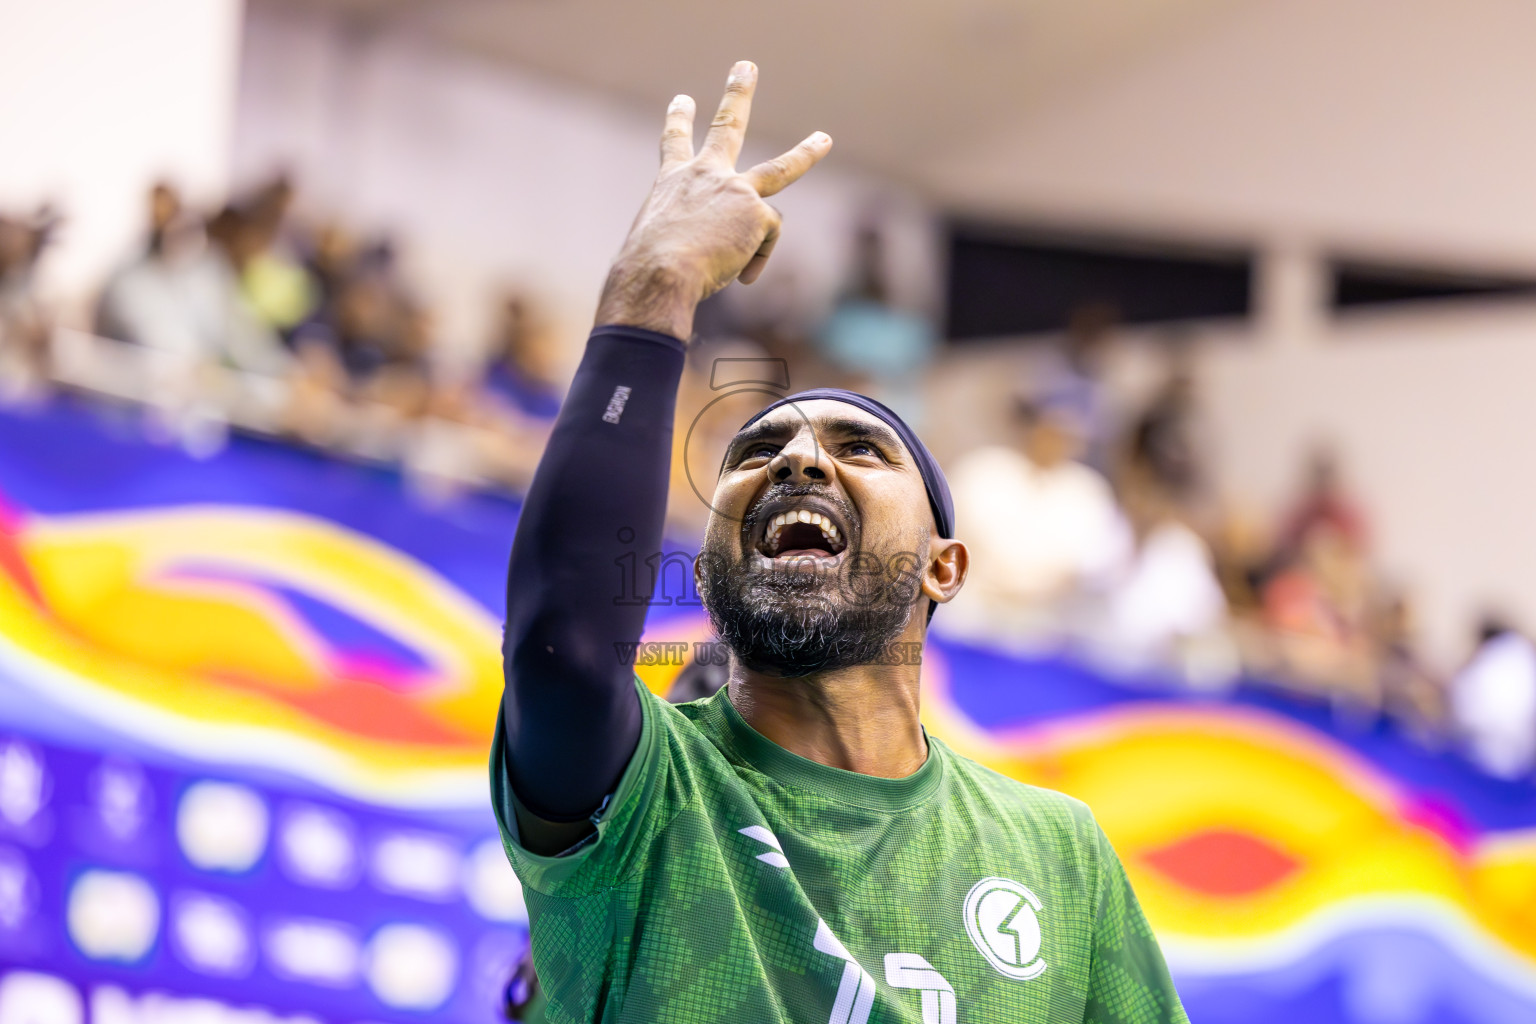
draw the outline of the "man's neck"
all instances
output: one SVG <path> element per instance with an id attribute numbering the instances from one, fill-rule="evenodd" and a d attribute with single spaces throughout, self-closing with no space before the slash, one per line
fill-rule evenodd
<path id="1" fill-rule="evenodd" d="M 795 678 L 775 677 L 734 665 L 727 695 L 740 715 L 753 729 L 792 753 L 828 766 L 881 778 L 903 778 L 919 770 L 929 753 L 919 720 L 919 665 L 863 665 Z"/>

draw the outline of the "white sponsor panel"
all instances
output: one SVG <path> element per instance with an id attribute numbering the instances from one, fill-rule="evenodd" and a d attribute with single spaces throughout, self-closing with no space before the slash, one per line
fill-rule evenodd
<path id="1" fill-rule="evenodd" d="M 255 865 L 265 851 L 269 824 L 267 807 L 261 797 L 249 787 L 231 783 L 204 781 L 190 786 L 179 802 L 176 820 L 176 834 L 183 853 L 192 865 L 204 870 L 237 873 L 247 871 Z"/>
<path id="2" fill-rule="evenodd" d="M 396 1009 L 413 1010 L 432 1010 L 442 1005 L 453 992 L 458 972 L 458 953 L 451 939 L 439 930 L 411 924 L 392 924 L 380 928 L 369 943 L 366 972 L 369 987 L 384 1004 Z"/>
<path id="3" fill-rule="evenodd" d="M 224 898 L 202 893 L 180 893 L 172 901 L 172 933 L 177 954 L 187 965 L 204 974 L 226 977 L 246 976 L 254 965 L 255 953 L 247 914 L 240 906 Z"/>
<path id="4" fill-rule="evenodd" d="M 474 847 L 465 861 L 463 877 L 464 890 L 468 902 L 481 916 L 493 921 L 526 924 L 528 915 L 525 899 L 521 885 L 510 865 L 500 839 L 495 837 L 485 839 Z"/>
<path id="5" fill-rule="evenodd" d="M 447 902 L 457 897 L 460 871 L 460 859 L 455 843 L 448 838 L 427 833 L 403 832 L 385 836 L 375 845 L 371 862 L 371 872 L 375 885 L 383 891 L 438 902 Z"/>
<path id="6" fill-rule="evenodd" d="M 84 1024 L 84 1011 L 83 1002 L 77 990 L 65 980 L 45 974 L 26 971 L 15 971 L 0 977 L 0 1024 Z"/>
<path id="7" fill-rule="evenodd" d="M 33 746 L 20 740 L 11 740 L 0 744 L 0 818 L 18 828 L 26 826 L 39 814 L 48 797 L 48 779 L 41 755 Z"/>
<path id="8" fill-rule="evenodd" d="M 355 828 L 350 819 L 337 811 L 306 804 L 289 807 L 283 816 L 278 843 L 281 865 L 286 875 L 301 883 L 328 889 L 348 888 L 357 882 L 359 866 Z"/>
<path id="9" fill-rule="evenodd" d="M 293 918 L 276 922 L 265 930 L 262 943 L 267 962 L 273 972 L 284 979 L 337 988 L 347 988 L 356 983 L 361 963 L 360 943 L 353 929 L 344 923 L 317 919 Z"/>
<path id="10" fill-rule="evenodd" d="M 78 950 L 89 959 L 130 963 L 139 961 L 150 951 L 158 934 L 160 919 L 160 900 L 147 881 L 133 873 L 91 870 L 82 873 L 71 886 L 67 900 L 66 923 L 68 934 Z"/>
<path id="11" fill-rule="evenodd" d="M 36 881 L 32 874 L 27 861 L 20 851 L 8 846 L 0 846 L 0 932 L 20 930 L 31 918 L 35 910 L 38 896 Z"/>

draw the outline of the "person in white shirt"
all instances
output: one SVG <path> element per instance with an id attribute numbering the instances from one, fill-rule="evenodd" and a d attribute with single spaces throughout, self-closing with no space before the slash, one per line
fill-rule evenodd
<path id="1" fill-rule="evenodd" d="M 1017 403 L 1015 443 L 991 445 L 972 451 L 959 462 L 950 478 L 958 521 L 964 522 L 973 558 L 964 600 L 957 600 L 942 629 L 954 636 L 997 641 L 1011 647 L 1048 650 L 1069 634 L 1084 605 L 1108 583 L 1129 553 L 1130 534 L 1117 509 L 1109 483 L 1100 473 L 1078 461 L 1085 442 L 1084 427 L 1069 403 L 1046 401 Z"/>
<path id="2" fill-rule="evenodd" d="M 1186 683 L 1206 687 L 1225 685 L 1235 678 L 1239 659 L 1227 633 L 1228 620 L 1226 599 L 1214 570 L 1214 559 L 1208 544 L 1184 521 L 1174 496 L 1146 465 L 1131 464 L 1122 474 L 1120 501 L 1135 540 L 1133 550 L 1111 587 L 1094 630 L 1096 659 L 1109 668 L 1134 673 L 1173 668 Z"/>
<path id="3" fill-rule="evenodd" d="M 1450 696 L 1453 715 L 1473 761 L 1488 774 L 1511 780 L 1529 777 L 1536 766 L 1536 648 L 1527 637 L 1492 619 L 1481 628 L 1481 642 L 1468 663 L 1452 681 Z"/>

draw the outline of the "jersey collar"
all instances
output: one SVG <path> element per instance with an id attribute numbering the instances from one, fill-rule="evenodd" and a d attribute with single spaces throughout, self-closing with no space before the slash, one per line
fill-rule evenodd
<path id="1" fill-rule="evenodd" d="M 924 731 L 929 756 L 918 770 L 907 777 L 894 779 L 866 775 L 821 764 L 791 752 L 756 731 L 741 716 L 730 700 L 725 687 L 709 700 L 717 709 L 731 743 L 742 760 L 777 782 L 814 792 L 832 800 L 873 810 L 895 812 L 910 809 L 924 802 L 934 794 L 943 778 L 943 761 L 939 745 Z"/>

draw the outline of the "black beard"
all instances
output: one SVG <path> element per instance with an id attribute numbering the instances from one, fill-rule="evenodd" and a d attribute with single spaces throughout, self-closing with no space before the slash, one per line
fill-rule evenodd
<path id="1" fill-rule="evenodd" d="M 701 595 L 716 634 L 745 668 L 768 675 L 791 677 L 879 662 L 888 657 L 894 640 L 906 629 L 920 594 L 915 569 L 925 559 L 895 558 L 883 567 L 878 558 L 849 552 L 837 569 L 787 568 L 759 568 L 753 553 L 736 562 L 706 552 Z"/>

